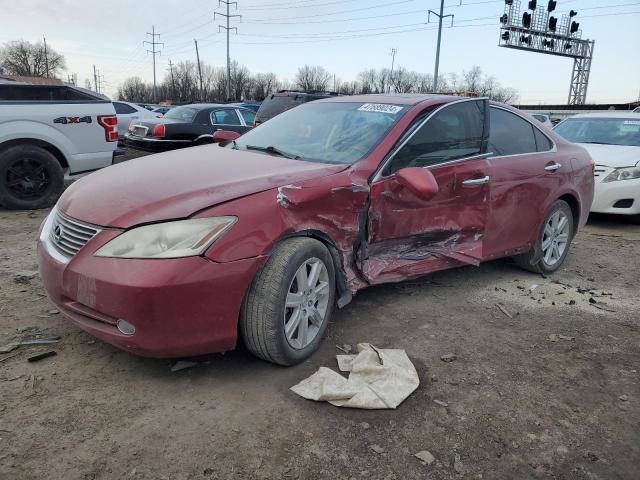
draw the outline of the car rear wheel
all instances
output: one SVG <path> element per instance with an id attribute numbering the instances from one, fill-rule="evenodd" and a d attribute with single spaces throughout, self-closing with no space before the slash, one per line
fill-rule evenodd
<path id="1" fill-rule="evenodd" d="M 575 230 L 572 210 L 564 200 L 558 200 L 552 206 L 543 223 L 536 243 L 530 251 L 514 257 L 515 262 L 522 268 L 533 272 L 546 274 L 555 272 L 563 263 L 568 253 Z"/>
<path id="2" fill-rule="evenodd" d="M 285 241 L 278 246 L 265 265 L 255 276 L 242 308 L 240 323 L 240 330 L 246 347 L 256 356 L 265 360 L 282 365 L 294 365 L 307 359 L 319 346 L 330 319 L 333 308 L 335 291 L 335 272 L 332 258 L 326 247 L 319 241 L 308 238 L 294 238 Z"/>
<path id="3" fill-rule="evenodd" d="M 7 208 L 14 209 L 36 209 L 48 206 L 52 198 L 58 196 L 62 190 L 64 182 L 64 173 L 57 159 L 49 151 L 34 145 L 15 145 L 0 152 L 0 204 Z"/>

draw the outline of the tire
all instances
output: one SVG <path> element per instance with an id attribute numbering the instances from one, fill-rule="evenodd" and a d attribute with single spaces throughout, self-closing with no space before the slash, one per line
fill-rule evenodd
<path id="1" fill-rule="evenodd" d="M 15 145 L 0 151 L 0 204 L 9 209 L 36 209 L 49 206 L 51 202 L 59 196 L 63 188 L 64 182 L 64 172 L 58 161 L 51 153 L 40 147 L 33 145 Z"/>
<path id="2" fill-rule="evenodd" d="M 247 348 L 253 355 L 270 362 L 286 366 L 295 365 L 305 360 L 317 350 L 331 317 L 335 296 L 335 271 L 331 255 L 325 246 L 319 241 L 307 237 L 288 239 L 280 244 L 253 280 L 243 305 L 240 320 L 240 333 Z M 319 271 L 318 285 L 328 284 L 315 297 L 313 292 L 308 297 L 304 291 L 300 298 L 305 300 L 297 307 L 287 307 L 287 296 L 291 295 L 290 300 L 298 302 L 298 271 L 304 266 L 305 275 L 311 271 Z M 320 317 L 311 315 L 309 320 L 304 316 L 316 310 Z M 317 261 L 324 265 L 325 271 L 320 267 L 314 270 Z M 308 325 L 305 336 L 300 334 L 304 325 Z M 292 328 L 296 319 L 300 321 L 297 330 Z M 324 315 L 321 312 L 326 301 Z M 309 301 L 317 306 L 311 307 Z M 291 331 L 287 336 L 286 328 Z M 303 290 L 312 291 L 308 288 Z"/>
<path id="3" fill-rule="evenodd" d="M 552 205 L 541 226 L 536 242 L 531 250 L 512 258 L 519 267 L 532 272 L 544 274 L 550 274 L 558 270 L 564 262 L 568 253 L 571 242 L 575 233 L 575 229 L 573 213 L 569 205 L 564 200 L 558 200 Z M 552 223 L 554 218 L 562 220 L 559 231 L 555 231 Z M 547 256 L 549 249 L 554 247 L 554 239 L 557 249 Z"/>

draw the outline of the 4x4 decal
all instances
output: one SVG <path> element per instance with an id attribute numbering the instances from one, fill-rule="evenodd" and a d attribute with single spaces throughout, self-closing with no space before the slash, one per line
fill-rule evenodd
<path id="1" fill-rule="evenodd" d="M 53 123 L 65 124 L 93 123 L 91 116 L 84 116 L 80 117 L 76 116 L 70 117 L 59 117 L 53 120 Z"/>

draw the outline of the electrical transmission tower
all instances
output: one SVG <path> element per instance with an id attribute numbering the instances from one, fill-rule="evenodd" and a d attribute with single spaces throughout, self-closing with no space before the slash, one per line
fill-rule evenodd
<path id="1" fill-rule="evenodd" d="M 227 50 L 227 70 L 226 93 L 226 100 L 229 101 L 231 96 L 230 59 L 229 34 L 230 30 L 235 30 L 237 34 L 237 27 L 230 27 L 230 19 L 236 17 L 241 19 L 241 15 L 230 15 L 230 6 L 234 4 L 237 11 L 237 1 L 219 0 L 218 8 L 222 5 L 226 5 L 226 14 L 214 12 L 214 21 L 217 15 L 224 17 L 226 20 L 226 26 L 222 25 L 219 25 L 219 31 L 222 29 L 226 30 Z"/>
<path id="2" fill-rule="evenodd" d="M 398 49 L 396 48 L 391 48 L 389 54 L 392 58 L 392 62 L 391 66 L 389 82 L 389 94 L 391 91 L 392 85 L 391 85 L 393 81 L 393 76 L 395 61 L 395 57 L 397 53 Z"/>
<path id="3" fill-rule="evenodd" d="M 161 50 L 156 50 L 156 45 L 162 45 L 164 48 L 164 43 L 156 41 L 156 37 L 160 37 L 160 34 L 155 34 L 155 27 L 156 26 L 152 25 L 152 32 L 146 32 L 146 36 L 151 36 L 152 40 L 151 41 L 145 40 L 143 42 L 143 46 L 146 44 L 151 45 L 151 50 L 147 50 L 147 53 L 151 53 L 153 57 L 153 102 L 156 103 L 157 101 L 157 94 L 156 71 L 156 54 L 161 54 Z"/>
<path id="4" fill-rule="evenodd" d="M 438 86 L 439 63 L 440 55 L 440 51 L 442 31 L 442 24 L 444 18 L 450 17 L 452 26 L 453 26 L 453 21 L 454 15 L 450 14 L 444 15 L 444 0 L 441 0 L 441 3 L 439 13 L 431 10 L 428 11 L 428 23 L 430 20 L 431 13 L 439 19 L 438 31 L 437 44 L 435 64 L 434 72 L 433 87 L 433 92 L 436 93 Z"/>

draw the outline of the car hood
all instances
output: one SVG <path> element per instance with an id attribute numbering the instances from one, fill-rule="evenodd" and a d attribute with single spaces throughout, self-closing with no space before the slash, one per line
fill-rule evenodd
<path id="1" fill-rule="evenodd" d="M 586 149 L 594 161 L 596 165 L 600 165 L 615 168 L 634 166 L 640 162 L 640 147 L 636 146 L 629 146 L 609 145 L 580 143 L 579 145 Z"/>
<path id="2" fill-rule="evenodd" d="M 58 208 L 70 217 L 104 227 L 127 228 L 138 224 L 185 218 L 200 210 L 237 198 L 297 182 L 334 174 L 347 169 L 348 165 L 334 165 L 295 160 L 253 152 L 234 150 L 213 144 L 168 152 L 135 159 L 100 170 L 79 180 L 66 190 L 58 202 Z"/>

